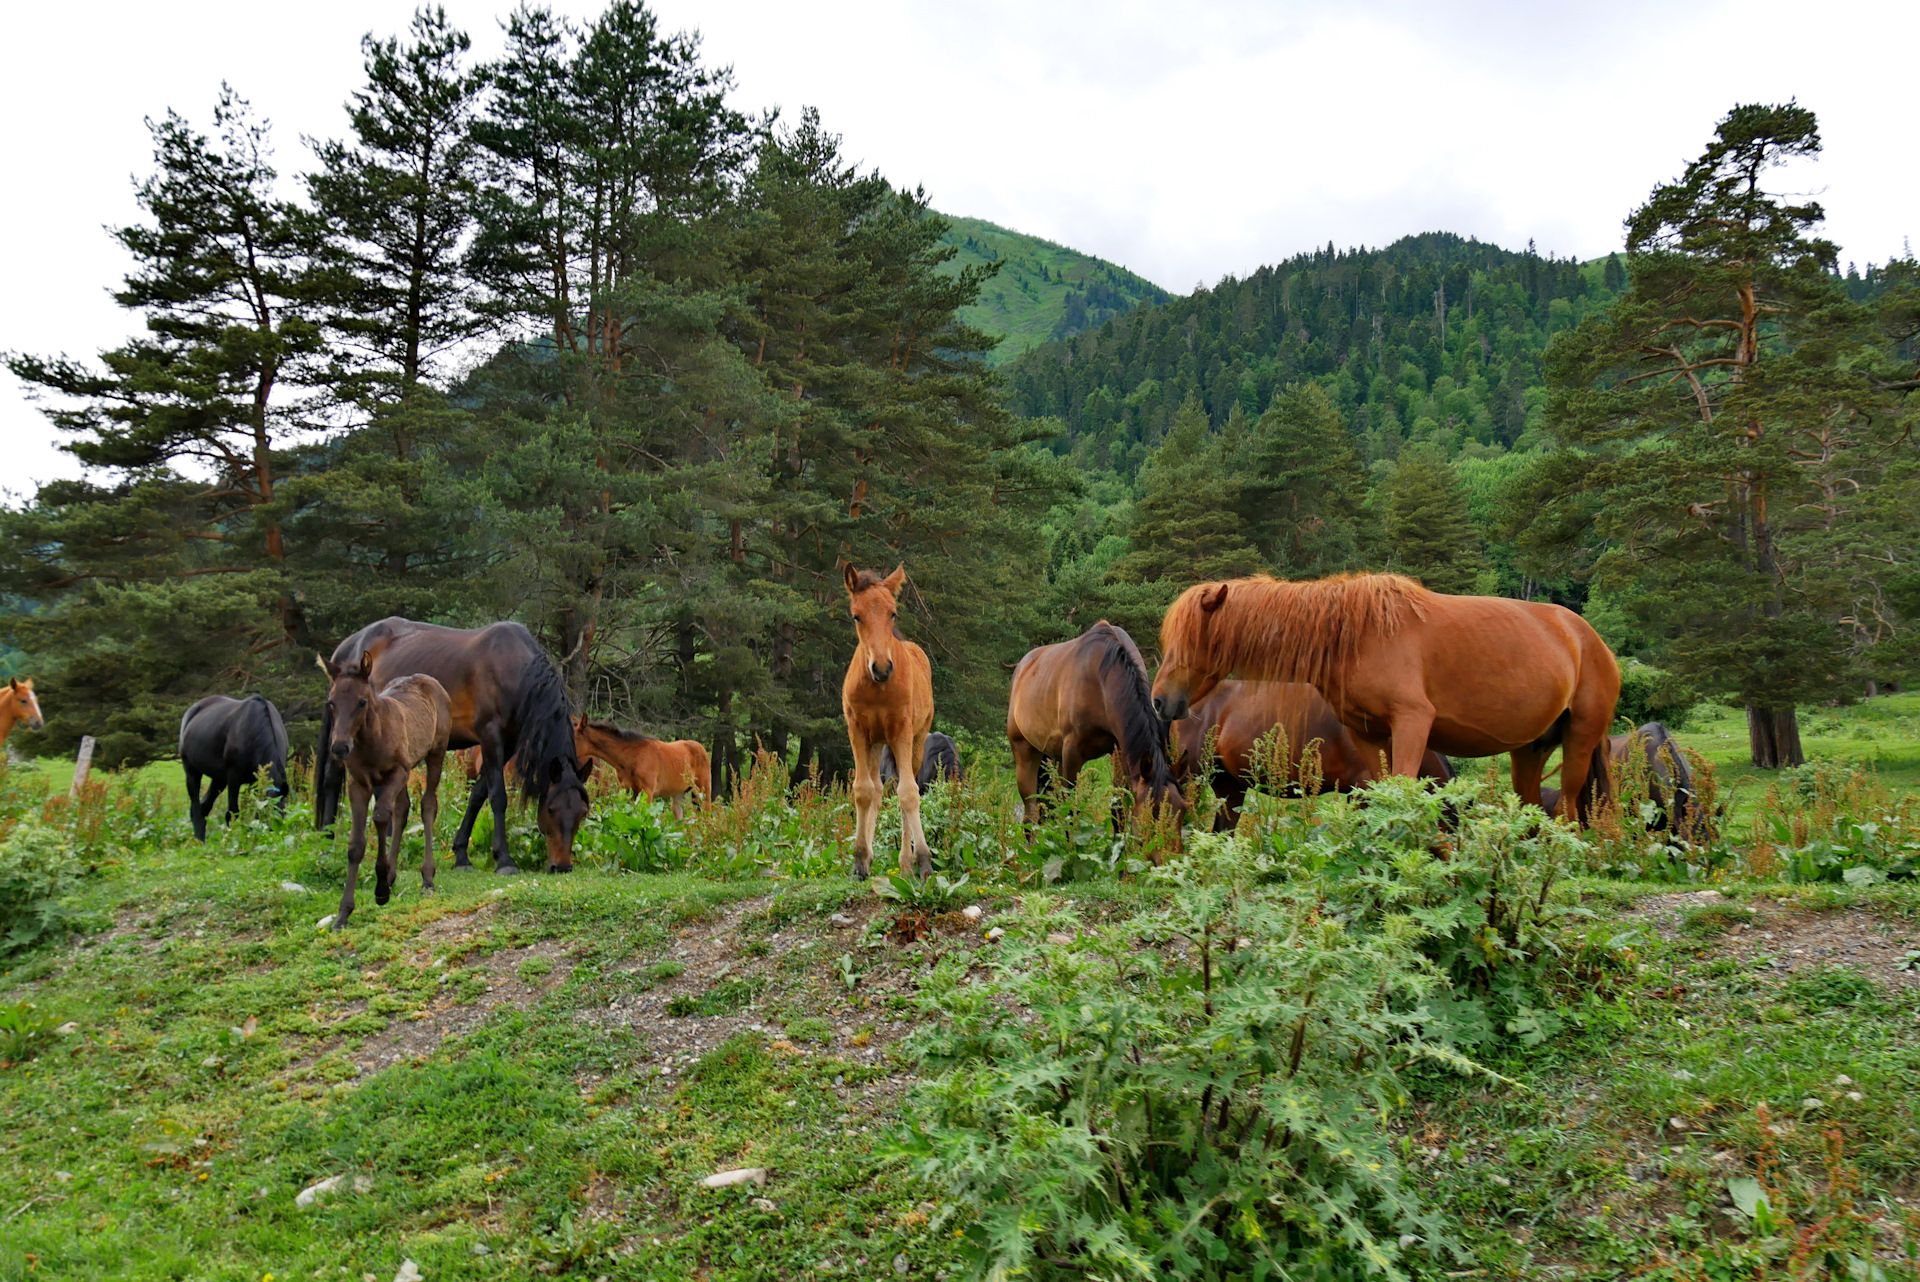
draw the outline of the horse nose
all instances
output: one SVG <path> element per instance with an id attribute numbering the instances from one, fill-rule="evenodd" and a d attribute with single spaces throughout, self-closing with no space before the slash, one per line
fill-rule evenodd
<path id="1" fill-rule="evenodd" d="M 329 755 L 336 760 L 343 760 L 349 755 L 349 745 L 343 742 L 336 741 L 329 744 Z"/>
<path id="2" fill-rule="evenodd" d="M 870 675 L 876 683 L 885 683 L 890 677 L 894 666 L 890 662 L 884 670 L 876 664 L 870 664 Z"/>
<path id="3" fill-rule="evenodd" d="M 1156 715 L 1166 720 L 1166 700 L 1164 696 L 1156 695 L 1152 697 L 1152 702 Z"/>

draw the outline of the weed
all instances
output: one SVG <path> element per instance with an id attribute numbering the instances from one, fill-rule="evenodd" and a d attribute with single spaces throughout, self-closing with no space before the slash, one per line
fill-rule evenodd
<path id="1" fill-rule="evenodd" d="M 1716 938 L 1737 925 L 1749 923 L 1754 919 L 1754 911 L 1742 905 L 1731 903 L 1718 903 L 1698 906 L 1687 910 L 1683 917 L 1682 930 L 1688 935 L 1702 939 Z"/>

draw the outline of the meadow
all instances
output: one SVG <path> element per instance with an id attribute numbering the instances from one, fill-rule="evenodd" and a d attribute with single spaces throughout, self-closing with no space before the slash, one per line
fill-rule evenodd
<path id="1" fill-rule="evenodd" d="M 1914 1278 L 1920 1241 L 1920 914 L 1915 695 L 1808 714 L 1813 767 L 1742 784 L 1743 725 L 1709 714 L 1680 737 L 1712 761 L 1737 802 L 1722 837 L 1678 850 L 1622 821 L 1580 837 L 1519 807 L 1471 770 L 1441 796 L 1389 785 L 1367 803 L 1259 794 L 1235 835 L 1199 836 L 1159 869 L 1165 834 L 1116 834 L 1105 772 L 1093 768 L 1025 842 L 1008 782 L 983 750 L 967 783 L 934 786 L 925 814 L 941 872 L 926 884 L 847 878 L 847 797 L 800 786 L 763 758 L 738 797 L 678 824 L 660 807 L 601 796 L 569 877 L 445 871 L 433 896 L 419 893 L 417 832 L 394 899 L 330 933 L 345 842 L 315 832 L 300 788 L 283 815 L 258 796 L 203 848 L 189 841 L 177 776 L 164 765 L 93 779 L 71 803 L 55 762 L 0 776 L 0 934 L 12 929 L 0 979 L 0 1278 L 650 1278 L 1259 1276 L 1411 1277 Z M 897 814 L 890 799 L 876 866 L 890 869 Z M 535 839 L 516 812 L 515 851 Z"/>

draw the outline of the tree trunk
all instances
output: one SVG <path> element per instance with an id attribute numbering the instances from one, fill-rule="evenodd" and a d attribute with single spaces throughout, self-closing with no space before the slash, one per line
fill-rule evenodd
<path id="1" fill-rule="evenodd" d="M 1769 708 L 1750 704 L 1747 709 L 1752 764 L 1757 768 L 1774 769 L 1805 764 L 1795 707 Z"/>

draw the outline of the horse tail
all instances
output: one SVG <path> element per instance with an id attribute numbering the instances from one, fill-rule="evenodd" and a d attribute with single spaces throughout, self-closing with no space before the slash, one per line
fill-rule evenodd
<path id="1" fill-rule="evenodd" d="M 512 721 L 516 731 L 515 741 L 507 755 L 515 762 L 523 794 L 529 801 L 538 802 L 544 795 L 549 771 L 557 765 L 571 770 L 577 778 L 580 770 L 575 748 L 572 706 L 559 672 L 537 641 L 531 643 L 514 701 Z"/>
<path id="2" fill-rule="evenodd" d="M 314 819 L 316 829 L 325 830 L 334 821 L 340 787 L 340 775 L 330 770 L 328 746 L 333 728 L 333 708 L 330 698 L 323 705 L 314 761 Z"/>
<path id="3" fill-rule="evenodd" d="M 1169 762 L 1171 727 L 1155 711 L 1143 664 L 1129 635 L 1121 627 L 1096 623 L 1096 629 L 1104 626 L 1109 633 L 1099 667 L 1103 676 L 1118 675 L 1118 707 L 1114 710 L 1120 721 L 1125 754 L 1130 769 L 1156 792 L 1178 787 Z"/>

